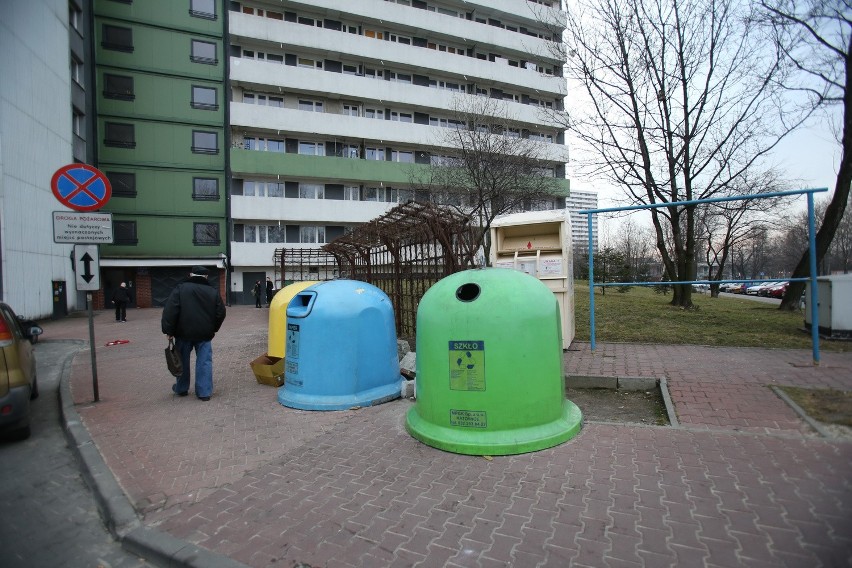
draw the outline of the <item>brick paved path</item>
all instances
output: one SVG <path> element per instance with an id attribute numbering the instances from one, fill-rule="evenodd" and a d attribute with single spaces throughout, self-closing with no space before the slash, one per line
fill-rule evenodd
<path id="1" fill-rule="evenodd" d="M 682 428 L 587 423 L 576 438 L 555 448 L 534 453 L 488 459 L 441 452 L 418 442 L 404 432 L 404 414 L 413 402 L 399 401 L 356 411 L 307 413 L 279 406 L 274 388 L 256 384 L 247 363 L 266 350 L 267 309 L 231 307 L 224 328 L 214 341 L 214 398 L 208 403 L 172 396 L 161 352 L 166 343 L 159 331 L 160 309 L 132 310 L 127 324 L 115 324 L 105 311 L 95 317 L 100 403 L 93 404 L 88 351 L 77 354 L 71 383 L 77 408 L 105 460 L 148 525 L 253 566 L 293 566 L 300 562 L 313 566 L 632 566 L 849 566 L 852 559 L 852 443 L 818 438 L 766 385 L 829 386 L 852 390 L 852 354 L 823 354 L 823 365 L 811 367 L 809 351 L 795 351 L 599 344 L 595 353 L 579 343 L 566 353 L 566 372 L 571 374 L 666 377 Z M 46 324 L 45 338 L 87 337 L 86 319 L 68 319 Z M 111 339 L 130 339 L 129 344 L 104 347 Z"/>

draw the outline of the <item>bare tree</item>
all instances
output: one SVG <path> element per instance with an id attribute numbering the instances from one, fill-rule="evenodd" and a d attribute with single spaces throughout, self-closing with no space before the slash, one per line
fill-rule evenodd
<path id="1" fill-rule="evenodd" d="M 755 177 L 763 169 L 766 155 L 803 118 L 801 112 L 788 114 L 779 86 L 785 72 L 783 54 L 767 48 L 761 27 L 753 25 L 747 17 L 748 4 L 735 0 L 577 0 L 569 13 L 565 41 L 568 83 L 582 95 L 565 123 L 585 151 L 579 162 L 587 174 L 604 178 L 622 188 L 630 204 L 656 205 L 735 194 L 747 174 Z M 656 245 L 668 276 L 676 281 L 694 280 L 697 255 L 698 206 L 694 204 L 651 209 Z M 676 285 L 671 304 L 691 308 L 691 285 Z"/>
<path id="2" fill-rule="evenodd" d="M 774 32 L 775 44 L 784 55 L 800 72 L 797 83 L 787 82 L 787 87 L 806 96 L 808 101 L 815 106 L 842 107 L 842 123 L 840 135 L 841 155 L 833 196 L 826 209 L 816 236 L 816 262 L 818 266 L 829 250 L 832 241 L 840 226 L 848 203 L 852 181 L 852 86 L 850 74 L 852 66 L 852 4 L 849 0 L 763 0 L 759 3 L 764 11 L 765 20 Z M 803 282 L 792 282 L 785 293 L 780 309 L 796 310 L 805 285 Z M 809 250 L 805 249 L 792 273 L 793 279 L 809 276 Z"/>
<path id="3" fill-rule="evenodd" d="M 563 146 L 544 142 L 529 136 L 529 126 L 513 119 L 503 101 L 486 97 L 467 96 L 457 98 L 452 111 L 452 118 L 434 145 L 448 155 L 431 154 L 431 168 L 411 170 L 410 181 L 413 188 L 428 191 L 434 201 L 474 218 L 480 231 L 480 243 L 483 247 L 486 265 L 490 265 L 490 227 L 496 217 L 506 213 L 542 208 L 549 202 L 566 197 L 561 195 L 557 176 L 564 177 L 563 168 L 566 159 Z"/>
<path id="4" fill-rule="evenodd" d="M 643 226 L 629 218 L 621 223 L 615 236 L 614 245 L 615 249 L 623 258 L 623 262 L 626 267 L 627 275 L 631 281 L 647 281 L 650 273 L 650 264 L 653 260 L 654 246 L 654 234 L 647 226 Z"/>
<path id="5" fill-rule="evenodd" d="M 742 248 L 744 242 L 752 240 L 757 233 L 762 233 L 778 225 L 776 212 L 779 207 L 789 203 L 789 199 L 775 198 L 758 198 L 712 203 L 700 213 L 700 231 L 701 239 L 704 243 L 704 259 L 708 268 L 708 280 L 722 280 L 731 263 L 731 252 L 736 248 Z M 785 189 L 772 170 L 755 179 L 747 175 L 742 176 L 742 184 L 736 192 L 742 194 L 755 194 L 776 192 Z M 718 297 L 719 284 L 711 284 L 711 297 Z"/>

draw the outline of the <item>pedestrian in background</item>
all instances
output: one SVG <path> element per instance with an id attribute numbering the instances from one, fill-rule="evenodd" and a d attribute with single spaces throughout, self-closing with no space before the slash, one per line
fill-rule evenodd
<path id="1" fill-rule="evenodd" d="M 257 280 L 251 293 L 255 296 L 255 308 L 262 308 L 262 299 L 261 299 L 263 291 L 262 285 L 260 280 Z"/>
<path id="2" fill-rule="evenodd" d="M 269 277 L 267 277 L 266 282 L 266 297 L 267 307 L 271 306 L 271 302 L 274 294 L 274 287 L 273 283 Z"/>
<path id="3" fill-rule="evenodd" d="M 201 401 L 209 401 L 213 391 L 212 339 L 220 328 L 226 316 L 226 308 L 217 290 L 208 283 L 208 270 L 201 266 L 193 266 L 189 279 L 177 285 L 172 291 L 165 304 L 161 320 L 162 332 L 170 338 L 175 337 L 175 345 L 180 353 L 183 366 L 183 372 L 171 389 L 180 397 L 188 394 L 191 379 L 190 364 L 190 355 L 194 348 L 196 354 L 195 383 L 195 394 Z"/>
<path id="4" fill-rule="evenodd" d="M 126 322 L 126 311 L 127 305 L 130 300 L 130 296 L 126 287 L 126 283 L 121 281 L 119 288 L 115 290 L 112 296 L 112 303 L 115 304 L 115 316 L 116 322 Z"/>

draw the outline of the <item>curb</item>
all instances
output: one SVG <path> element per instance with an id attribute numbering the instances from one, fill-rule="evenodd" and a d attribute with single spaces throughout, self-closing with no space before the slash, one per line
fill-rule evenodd
<path id="1" fill-rule="evenodd" d="M 247 566 L 227 557 L 199 547 L 143 525 L 131 503 L 106 464 L 75 409 L 70 389 L 71 364 L 76 354 L 85 349 L 86 342 L 79 341 L 80 349 L 68 355 L 62 363 L 59 381 L 59 399 L 63 428 L 70 447 L 78 459 L 83 477 L 94 495 L 100 515 L 109 531 L 124 549 L 152 562 L 171 567 L 206 568 L 248 568 Z"/>

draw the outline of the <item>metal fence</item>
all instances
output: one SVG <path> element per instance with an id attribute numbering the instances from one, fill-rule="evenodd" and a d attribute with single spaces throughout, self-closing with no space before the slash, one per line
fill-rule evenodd
<path id="1" fill-rule="evenodd" d="M 478 266 L 479 241 L 476 228 L 471 225 L 470 218 L 449 209 L 426 203 L 409 202 L 398 206 L 382 216 L 370 221 L 319 249 L 280 249 L 279 264 L 284 282 L 346 278 L 367 282 L 383 290 L 390 298 L 394 307 L 397 337 L 414 342 L 416 337 L 416 312 L 421 298 L 434 283 L 450 274 Z"/>

